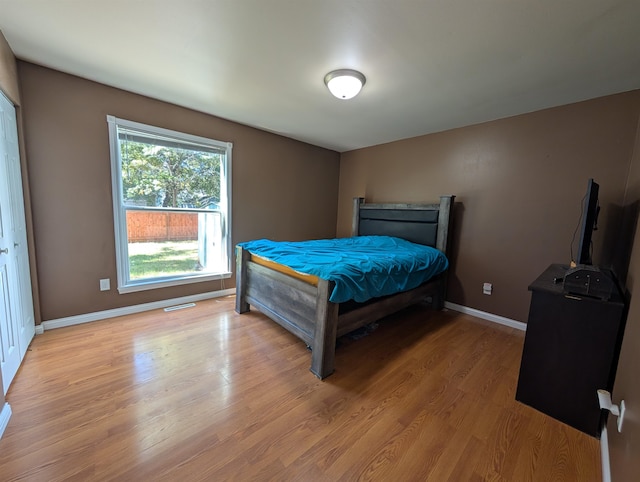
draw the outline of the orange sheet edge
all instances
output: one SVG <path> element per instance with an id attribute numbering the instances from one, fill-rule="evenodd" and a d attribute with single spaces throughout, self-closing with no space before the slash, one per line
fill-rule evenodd
<path id="1" fill-rule="evenodd" d="M 298 272 L 288 267 L 273 261 L 268 260 L 257 255 L 251 254 L 250 259 L 255 263 L 289 276 L 293 277 L 299 280 L 311 285 L 316 286 L 318 285 L 318 277 L 314 275 L 311 275 Z"/>

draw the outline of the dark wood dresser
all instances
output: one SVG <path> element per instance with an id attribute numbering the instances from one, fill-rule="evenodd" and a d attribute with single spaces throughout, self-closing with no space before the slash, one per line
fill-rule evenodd
<path id="1" fill-rule="evenodd" d="M 562 280 L 569 267 L 561 264 L 552 264 L 529 286 L 532 296 L 516 394 L 517 400 L 592 436 L 599 437 L 602 424 L 607 412 L 600 410 L 596 390 L 601 389 L 612 391 L 624 329 L 626 310 L 624 299 L 614 279 L 614 288 L 608 300 L 565 293 Z M 604 271 L 608 276 L 612 276 L 611 272 Z"/>

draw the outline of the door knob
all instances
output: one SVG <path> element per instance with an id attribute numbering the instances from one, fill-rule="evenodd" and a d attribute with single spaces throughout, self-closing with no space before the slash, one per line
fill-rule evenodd
<path id="1" fill-rule="evenodd" d="M 9 251 L 8 248 L 4 248 L 6 249 L 0 249 L 0 254 L 8 254 Z"/>

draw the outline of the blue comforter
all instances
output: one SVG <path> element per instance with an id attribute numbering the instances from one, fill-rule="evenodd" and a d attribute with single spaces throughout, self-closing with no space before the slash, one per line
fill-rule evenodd
<path id="1" fill-rule="evenodd" d="M 335 287 L 330 296 L 330 301 L 337 303 L 353 300 L 363 302 L 375 297 L 379 297 L 413 289 L 448 268 L 448 260 L 442 252 L 434 248 L 409 242 L 399 238 L 384 236 L 359 236 L 348 238 L 327 239 L 296 242 L 280 242 L 262 239 L 238 244 L 253 254 L 289 267 L 298 272 L 317 276 L 323 279 L 335 282 Z"/>

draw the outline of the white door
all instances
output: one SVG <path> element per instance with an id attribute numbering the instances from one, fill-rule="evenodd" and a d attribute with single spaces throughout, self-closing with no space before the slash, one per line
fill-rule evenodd
<path id="1" fill-rule="evenodd" d="M 35 328 L 27 246 L 26 229 L 15 108 L 7 98 L 0 93 L 0 317 L 0 331 L 1 351 L 0 366 L 2 370 L 3 390 L 5 394 L 34 335 Z"/>

